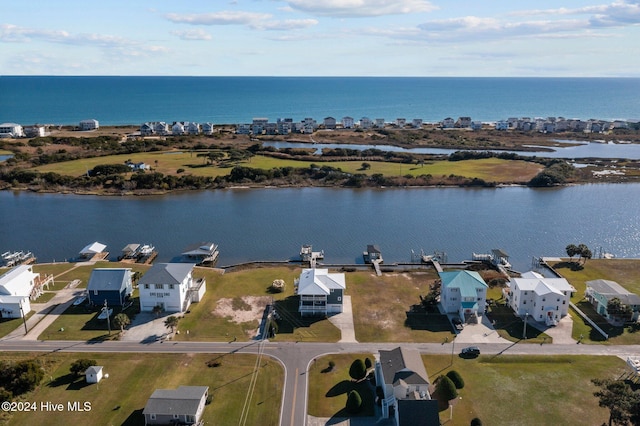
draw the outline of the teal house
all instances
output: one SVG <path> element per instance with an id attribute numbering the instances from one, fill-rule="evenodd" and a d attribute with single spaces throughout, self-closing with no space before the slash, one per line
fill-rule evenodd
<path id="1" fill-rule="evenodd" d="M 477 272 L 473 271 L 459 270 L 461 271 L 447 271 L 438 273 L 442 281 L 441 290 L 441 297 L 440 302 L 443 309 L 447 314 L 458 314 L 463 321 L 477 321 L 478 317 L 484 313 L 486 304 L 486 295 L 488 286 Z"/>

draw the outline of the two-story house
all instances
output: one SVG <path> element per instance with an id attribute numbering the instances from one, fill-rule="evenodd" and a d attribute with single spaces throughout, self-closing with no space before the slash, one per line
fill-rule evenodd
<path id="1" fill-rule="evenodd" d="M 299 278 L 295 280 L 294 287 L 300 298 L 299 303 L 299 311 L 302 316 L 311 315 L 329 315 L 335 313 L 341 313 L 343 310 L 343 297 L 346 286 L 344 273 L 329 273 L 327 269 L 322 269 L 308 268 L 302 270 Z"/>
<path id="2" fill-rule="evenodd" d="M 185 312 L 189 307 L 191 303 L 200 301 L 206 291 L 206 282 L 204 278 L 194 279 L 193 274 L 195 264 L 181 263 L 159 263 L 153 265 L 138 282 L 141 311 L 152 311 L 157 305 L 165 312 Z"/>
<path id="3" fill-rule="evenodd" d="M 479 316 L 484 313 L 486 304 L 486 294 L 488 286 L 479 274 L 474 271 L 461 270 L 459 271 L 450 271 L 440 272 L 439 275 L 442 283 L 441 288 L 441 304 L 444 312 L 453 314 L 457 313 L 459 317 L 465 321 L 473 320 L 477 321 Z"/>

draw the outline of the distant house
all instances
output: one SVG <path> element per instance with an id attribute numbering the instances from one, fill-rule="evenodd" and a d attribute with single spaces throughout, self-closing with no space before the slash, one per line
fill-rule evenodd
<path id="1" fill-rule="evenodd" d="M 97 268 L 92 271 L 87 286 L 87 293 L 90 303 L 97 305 L 102 305 L 106 302 L 109 306 L 124 306 L 133 292 L 132 283 L 132 273 L 130 268 Z"/>
<path id="2" fill-rule="evenodd" d="M 354 120 L 353 118 L 349 116 L 346 116 L 342 118 L 342 127 L 345 129 L 352 129 L 354 126 Z"/>
<path id="3" fill-rule="evenodd" d="M 22 126 L 18 124 L 14 123 L 2 123 L 0 126 L 0 138 L 19 138 L 25 136 Z"/>
<path id="4" fill-rule="evenodd" d="M 276 124 L 277 128 L 277 132 L 280 134 L 287 134 L 291 133 L 294 129 L 294 125 L 293 120 L 292 118 L 278 118 Z"/>
<path id="5" fill-rule="evenodd" d="M 406 124 L 406 118 L 397 118 L 395 122 L 396 126 L 399 128 L 404 128 Z"/>
<path id="6" fill-rule="evenodd" d="M 418 128 L 416 129 L 422 128 L 423 122 L 423 120 L 418 118 L 414 118 L 411 124 L 413 128 Z"/>
<path id="7" fill-rule="evenodd" d="M 148 170 L 152 167 L 151 166 L 143 162 L 135 162 L 137 163 L 129 162 L 125 163 L 134 171 L 141 171 Z"/>
<path id="8" fill-rule="evenodd" d="M 0 276 L 0 318 L 20 318 L 31 311 L 30 300 L 36 298 L 40 293 L 39 285 L 40 274 L 33 272 L 33 267 L 30 265 L 20 265 L 9 270 Z"/>
<path id="9" fill-rule="evenodd" d="M 236 134 L 238 134 L 249 135 L 251 132 L 251 124 L 245 123 L 241 123 L 236 125 Z"/>
<path id="10" fill-rule="evenodd" d="M 140 127 L 140 134 L 143 136 L 149 136 L 155 133 L 155 128 L 153 123 L 151 123 L 145 122 L 147 123 L 143 123 Z"/>
<path id="11" fill-rule="evenodd" d="M 330 117 L 324 117 L 323 124 L 325 129 L 336 129 L 336 119 L 333 117 L 328 116 Z"/>
<path id="12" fill-rule="evenodd" d="M 446 129 L 455 127 L 455 122 L 453 118 L 449 117 L 446 117 L 441 123 L 441 127 Z"/>
<path id="13" fill-rule="evenodd" d="M 213 123 L 207 122 L 202 124 L 202 133 L 206 135 L 211 135 L 214 133 L 215 129 L 215 127 Z"/>
<path id="14" fill-rule="evenodd" d="M 472 121 L 470 125 L 470 128 L 475 131 L 481 130 L 482 128 L 482 122 L 480 121 Z"/>
<path id="15" fill-rule="evenodd" d="M 382 416 L 386 419 L 395 413 L 396 425 L 411 425 L 432 424 L 437 425 L 440 423 L 413 423 L 409 421 L 411 411 L 416 410 L 430 412 L 435 409 L 435 415 L 438 415 L 437 400 L 433 406 L 429 390 L 430 382 L 420 354 L 417 350 L 398 347 L 392 350 L 379 350 L 379 359 L 375 365 L 375 373 L 376 383 L 382 390 L 381 402 Z M 423 406 L 416 403 L 416 407 L 412 404 L 402 407 L 401 401 L 423 402 Z M 430 413 L 428 418 L 435 418 Z"/>
<path id="16" fill-rule="evenodd" d="M 467 116 L 462 116 L 458 118 L 458 119 L 455 123 L 455 127 L 460 128 L 468 128 L 471 126 L 471 122 L 472 122 L 471 118 Z"/>
<path id="17" fill-rule="evenodd" d="M 169 125 L 167 123 L 163 122 L 158 122 L 154 124 L 154 133 L 158 135 L 164 136 L 169 135 L 170 131 Z"/>
<path id="18" fill-rule="evenodd" d="M 86 131 L 95 130 L 99 128 L 99 124 L 98 120 L 92 119 L 87 119 L 79 122 L 79 129 L 82 131 Z"/>
<path id="19" fill-rule="evenodd" d="M 306 134 L 310 134 L 314 132 L 317 128 L 317 124 L 316 120 L 310 117 L 307 117 L 301 122 L 302 126 L 301 131 Z"/>
<path id="20" fill-rule="evenodd" d="M 384 128 L 385 126 L 385 122 L 384 118 L 376 118 L 374 124 L 376 128 Z"/>
<path id="21" fill-rule="evenodd" d="M 182 122 L 177 122 L 172 125 L 171 131 L 174 136 L 177 136 L 186 134 L 185 126 Z"/>
<path id="22" fill-rule="evenodd" d="M 148 400 L 143 411 L 145 421 L 145 425 L 175 425 L 179 424 L 190 425 L 200 424 L 207 400 L 209 388 L 208 386 L 181 386 L 174 390 L 156 389 Z"/>
<path id="23" fill-rule="evenodd" d="M 200 134 L 201 130 L 201 127 L 199 123 L 195 122 L 189 122 L 185 129 L 188 134 L 192 135 L 196 135 Z"/>
<path id="24" fill-rule="evenodd" d="M 46 136 L 46 130 L 45 126 L 39 125 L 35 125 L 33 126 L 26 127 L 25 126 L 24 131 L 26 137 L 42 137 Z"/>
<path id="25" fill-rule="evenodd" d="M 619 299 L 622 305 L 628 306 L 631 310 L 631 321 L 638 321 L 640 316 L 640 296 L 630 292 L 616 282 L 602 279 L 587 281 L 586 286 L 585 297 L 594 307 L 599 314 L 608 320 L 608 322 L 615 325 L 619 325 L 624 324 L 625 320 L 609 313 L 607 310 L 607 306 L 610 301 L 615 298 Z"/>
<path id="26" fill-rule="evenodd" d="M 509 124 L 508 122 L 504 120 L 500 120 L 495 123 L 495 129 L 498 130 L 502 131 L 510 129 L 509 128 Z"/>
<path id="27" fill-rule="evenodd" d="M 154 307 L 159 306 L 166 312 L 186 312 L 192 302 L 199 302 L 202 298 L 206 291 L 206 282 L 205 278 L 194 279 L 193 274 L 194 264 L 178 263 L 159 263 L 152 266 L 138 282 L 141 311 L 153 311 Z"/>
<path id="28" fill-rule="evenodd" d="M 373 127 L 373 123 L 371 119 L 367 117 L 362 117 L 359 121 L 359 126 L 360 128 L 365 130 L 370 129 Z"/>
<path id="29" fill-rule="evenodd" d="M 486 304 L 486 292 L 488 287 L 480 275 L 474 271 L 461 270 L 459 271 L 447 271 L 438 273 L 442 281 L 441 290 L 441 304 L 445 313 L 457 313 L 459 317 L 465 321 L 476 318 L 484 313 Z"/>
<path id="30" fill-rule="evenodd" d="M 307 269 L 303 269 L 299 278 L 295 280 L 294 285 L 296 291 L 300 298 L 299 303 L 299 311 L 302 316 L 309 315 L 328 315 L 334 313 L 341 313 L 343 310 L 343 295 L 346 288 L 345 277 L 344 273 L 329 273 L 327 269 L 320 269 L 311 268 Z"/>
<path id="31" fill-rule="evenodd" d="M 507 289 L 503 290 L 508 306 L 520 317 L 528 316 L 535 321 L 543 322 L 549 326 L 556 325 L 559 320 L 567 315 L 571 296 L 577 290 L 563 278 L 547 278 L 534 271 L 530 271 L 522 274 L 520 278 L 510 278 Z"/>
<path id="32" fill-rule="evenodd" d="M 259 135 L 263 134 L 268 123 L 268 118 L 253 118 L 252 124 L 251 127 L 251 133 L 254 135 Z"/>
<path id="33" fill-rule="evenodd" d="M 103 377 L 103 367 L 101 366 L 90 366 L 85 372 L 85 378 L 87 383 L 99 383 L 100 381 Z"/>

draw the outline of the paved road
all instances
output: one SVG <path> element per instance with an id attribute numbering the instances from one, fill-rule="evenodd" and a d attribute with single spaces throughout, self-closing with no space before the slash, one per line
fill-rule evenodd
<path id="1" fill-rule="evenodd" d="M 306 412 L 308 388 L 307 371 L 317 357 L 327 354 L 338 353 L 375 353 L 381 349 L 387 350 L 397 347 L 399 343 L 320 343 L 264 342 L 263 353 L 280 361 L 285 368 L 285 383 L 281 411 L 281 426 L 307 425 Z M 257 353 L 261 350 L 259 342 L 240 343 L 198 342 L 181 342 L 171 341 L 146 344 L 137 342 L 117 341 L 92 342 L 76 341 L 24 341 L 15 339 L 0 341 L 0 351 L 84 352 L 186 353 Z M 483 354 L 544 355 L 572 354 L 579 355 L 610 355 L 625 358 L 630 355 L 640 355 L 640 345 L 621 346 L 569 344 L 560 344 L 478 343 Z M 451 354 L 455 357 L 462 345 L 454 342 L 444 344 L 433 343 L 401 344 L 403 347 L 414 348 L 425 354 Z"/>

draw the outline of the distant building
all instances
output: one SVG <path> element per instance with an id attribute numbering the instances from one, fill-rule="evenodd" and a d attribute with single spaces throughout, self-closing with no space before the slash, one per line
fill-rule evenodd
<path id="1" fill-rule="evenodd" d="M 152 266 L 138 282 L 141 311 L 151 312 L 157 305 L 161 307 L 164 312 L 186 312 L 192 302 L 199 302 L 202 298 L 206 291 L 206 282 L 205 278 L 193 279 L 194 264 L 180 263 L 159 263 Z"/>
<path id="2" fill-rule="evenodd" d="M 354 120 L 353 118 L 349 116 L 346 116 L 342 118 L 342 127 L 345 129 L 352 129 L 354 126 Z"/>
<path id="3" fill-rule="evenodd" d="M 621 304 L 629 307 L 631 311 L 631 316 L 629 320 L 634 321 L 638 321 L 640 314 L 640 296 L 630 292 L 616 282 L 602 279 L 587 281 L 586 285 L 585 297 L 594 307 L 598 314 L 606 318 L 609 323 L 619 325 L 624 324 L 625 320 L 608 312 L 607 306 L 610 301 L 615 298 L 620 299 Z"/>
<path id="4" fill-rule="evenodd" d="M 201 424 L 202 416 L 207 402 L 209 386 L 181 386 L 174 390 L 156 389 L 148 400 L 142 413 L 145 419 L 145 425 L 197 425 Z"/>
<path id="5" fill-rule="evenodd" d="M 509 124 L 508 122 L 504 120 L 500 120 L 495 123 L 495 129 L 501 131 L 510 129 L 509 128 Z"/>
<path id="6" fill-rule="evenodd" d="M 446 117 L 441 123 L 441 127 L 447 129 L 456 127 L 455 126 L 455 122 L 453 118 L 449 117 Z"/>
<path id="7" fill-rule="evenodd" d="M 18 124 L 14 123 L 4 123 L 0 125 L 0 138 L 19 138 L 25 136 L 22 126 Z"/>
<path id="8" fill-rule="evenodd" d="M 79 125 L 79 129 L 82 131 L 86 131 L 95 130 L 99 128 L 99 124 L 98 120 L 92 119 L 86 119 L 88 120 L 84 120 L 80 121 Z"/>
<path id="9" fill-rule="evenodd" d="M 414 118 L 412 121 L 412 127 L 417 129 L 422 128 L 423 122 L 423 120 L 418 118 Z"/>
<path id="10" fill-rule="evenodd" d="M 367 117 L 362 117 L 359 122 L 359 126 L 360 128 L 365 130 L 369 129 L 373 127 L 373 123 L 372 120 Z"/>
<path id="11" fill-rule="evenodd" d="M 333 117 L 328 116 L 330 117 L 324 117 L 323 124 L 324 128 L 327 129 L 331 130 L 336 129 L 336 119 Z"/>
<path id="12" fill-rule="evenodd" d="M 319 269 L 312 268 L 308 269 L 303 269 L 299 278 L 295 280 L 294 285 L 296 291 L 300 298 L 299 303 L 299 311 L 302 316 L 309 315 L 327 315 L 333 313 L 339 313 L 343 311 L 343 294 L 346 288 L 345 277 L 345 273 L 329 273 L 327 269 Z"/>
<path id="13" fill-rule="evenodd" d="M 206 135 L 211 135 L 214 133 L 215 129 L 215 127 L 213 123 L 207 122 L 202 124 L 202 133 Z"/>
<path id="14" fill-rule="evenodd" d="M 186 132 L 191 135 L 196 135 L 200 134 L 201 130 L 201 127 L 199 123 L 195 122 L 189 122 L 185 127 Z"/>
<path id="15" fill-rule="evenodd" d="M 46 130 L 45 126 L 38 125 L 34 125 L 34 126 L 25 127 L 24 132 L 26 137 L 42 137 L 46 136 Z"/>
<path id="16" fill-rule="evenodd" d="M 375 127 L 378 128 L 384 128 L 385 126 L 385 122 L 384 118 L 376 118 L 375 121 Z"/>
<path id="17" fill-rule="evenodd" d="M 438 273 L 442 281 L 441 292 L 441 304 L 445 313 L 455 313 L 465 322 L 471 319 L 476 319 L 484 313 L 486 304 L 486 294 L 488 286 L 479 274 L 474 271 L 460 270 L 462 271 L 447 271 Z"/>
<path id="18" fill-rule="evenodd" d="M 404 118 L 397 118 L 395 122 L 396 126 L 399 128 L 404 128 L 406 124 L 406 119 Z"/>
<path id="19" fill-rule="evenodd" d="M 467 128 L 471 127 L 471 123 L 472 121 L 470 117 L 466 116 L 462 116 L 458 118 L 458 119 L 455 123 L 455 127 L 460 128 Z"/>

